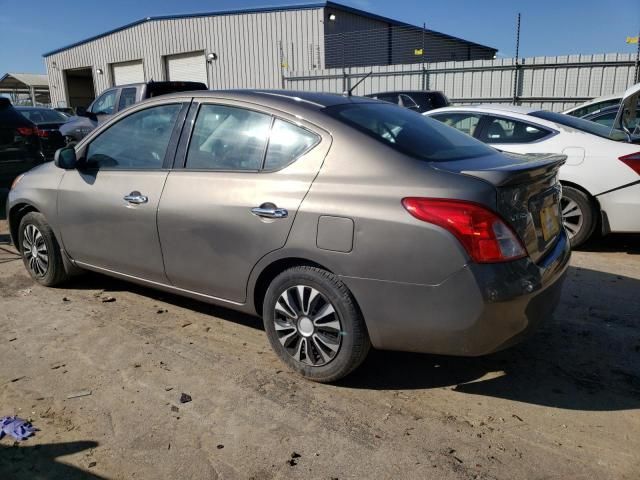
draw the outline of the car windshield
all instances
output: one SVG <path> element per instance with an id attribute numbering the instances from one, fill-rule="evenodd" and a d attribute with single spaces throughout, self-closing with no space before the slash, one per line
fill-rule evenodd
<path id="1" fill-rule="evenodd" d="M 69 119 L 67 116 L 57 111 L 50 109 L 23 109 L 19 110 L 22 115 L 31 121 L 36 124 L 44 123 L 65 122 Z"/>
<path id="2" fill-rule="evenodd" d="M 385 103 L 355 103 L 337 105 L 325 108 L 325 112 L 334 118 L 360 131 L 400 152 L 422 160 L 435 162 L 456 160 L 477 157 L 494 154 L 494 149 L 458 131 L 439 122 L 407 109 L 398 106 Z"/>
<path id="3" fill-rule="evenodd" d="M 604 138 L 616 141 L 628 141 L 627 134 L 623 131 L 606 126 L 598 123 L 564 114 L 542 110 L 528 114 L 532 116 L 553 122 Z"/>

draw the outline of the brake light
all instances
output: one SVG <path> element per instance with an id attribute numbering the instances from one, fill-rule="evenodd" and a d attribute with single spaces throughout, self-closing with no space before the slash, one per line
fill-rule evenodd
<path id="1" fill-rule="evenodd" d="M 40 129 L 39 128 L 35 128 L 34 130 L 35 134 L 39 137 L 49 137 L 50 133 L 49 131 Z"/>
<path id="2" fill-rule="evenodd" d="M 636 173 L 640 176 L 640 151 L 635 153 L 619 157 L 620 162 L 621 161 L 631 168 Z"/>
<path id="3" fill-rule="evenodd" d="M 30 136 L 35 134 L 36 129 L 31 127 L 19 127 L 16 129 L 20 135 L 26 136 Z"/>
<path id="4" fill-rule="evenodd" d="M 526 252 L 520 240 L 513 231 L 497 214 L 482 206 L 469 201 L 409 197 L 402 200 L 403 207 L 417 219 L 440 226 L 450 232 L 457 238 L 474 261 L 480 263 L 494 263 L 517 259 L 526 256 Z"/>

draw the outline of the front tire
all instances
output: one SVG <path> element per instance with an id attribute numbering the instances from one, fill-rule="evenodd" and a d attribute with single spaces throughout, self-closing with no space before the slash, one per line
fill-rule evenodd
<path id="1" fill-rule="evenodd" d="M 594 231 L 596 224 L 596 212 L 590 199 L 584 192 L 575 188 L 567 186 L 563 186 L 561 204 L 563 225 L 568 233 L 572 248 L 578 247 L 590 238 Z"/>
<path id="2" fill-rule="evenodd" d="M 272 347 L 281 360 L 292 369 L 307 379 L 319 382 L 333 382 L 347 375 L 357 368 L 365 358 L 370 348 L 370 340 L 362 317 L 349 290 L 338 277 L 324 270 L 313 267 L 302 266 L 292 268 L 283 272 L 272 281 L 266 293 L 263 306 L 263 319 L 266 332 Z"/>
<path id="3" fill-rule="evenodd" d="M 51 287 L 64 282 L 68 277 L 64 267 L 62 256 L 59 245 L 53 233 L 44 216 L 38 212 L 30 212 L 25 215 L 20 222 L 18 236 L 18 247 L 22 256 L 23 262 L 28 272 L 35 281 L 44 286 Z"/>

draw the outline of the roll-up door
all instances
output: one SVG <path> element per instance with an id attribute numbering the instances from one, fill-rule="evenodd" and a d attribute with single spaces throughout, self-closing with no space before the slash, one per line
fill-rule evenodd
<path id="1" fill-rule="evenodd" d="M 140 83 L 145 82 L 143 64 L 141 60 L 137 60 L 135 61 L 116 63 L 112 64 L 112 69 L 114 85 L 121 85 L 135 83 Z"/>
<path id="2" fill-rule="evenodd" d="M 183 54 L 166 56 L 166 67 L 168 80 L 173 81 L 188 81 L 201 82 L 207 85 L 207 81 L 206 60 L 203 52 L 193 52 Z"/>

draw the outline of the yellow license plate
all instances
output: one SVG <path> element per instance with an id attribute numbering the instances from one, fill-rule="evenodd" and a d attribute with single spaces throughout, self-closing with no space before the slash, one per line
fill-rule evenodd
<path id="1" fill-rule="evenodd" d="M 544 240 L 547 241 L 553 237 L 558 233 L 560 228 L 559 219 L 559 210 L 558 205 L 552 205 L 542 209 L 540 213 L 541 224 L 542 228 L 543 236 Z"/>

